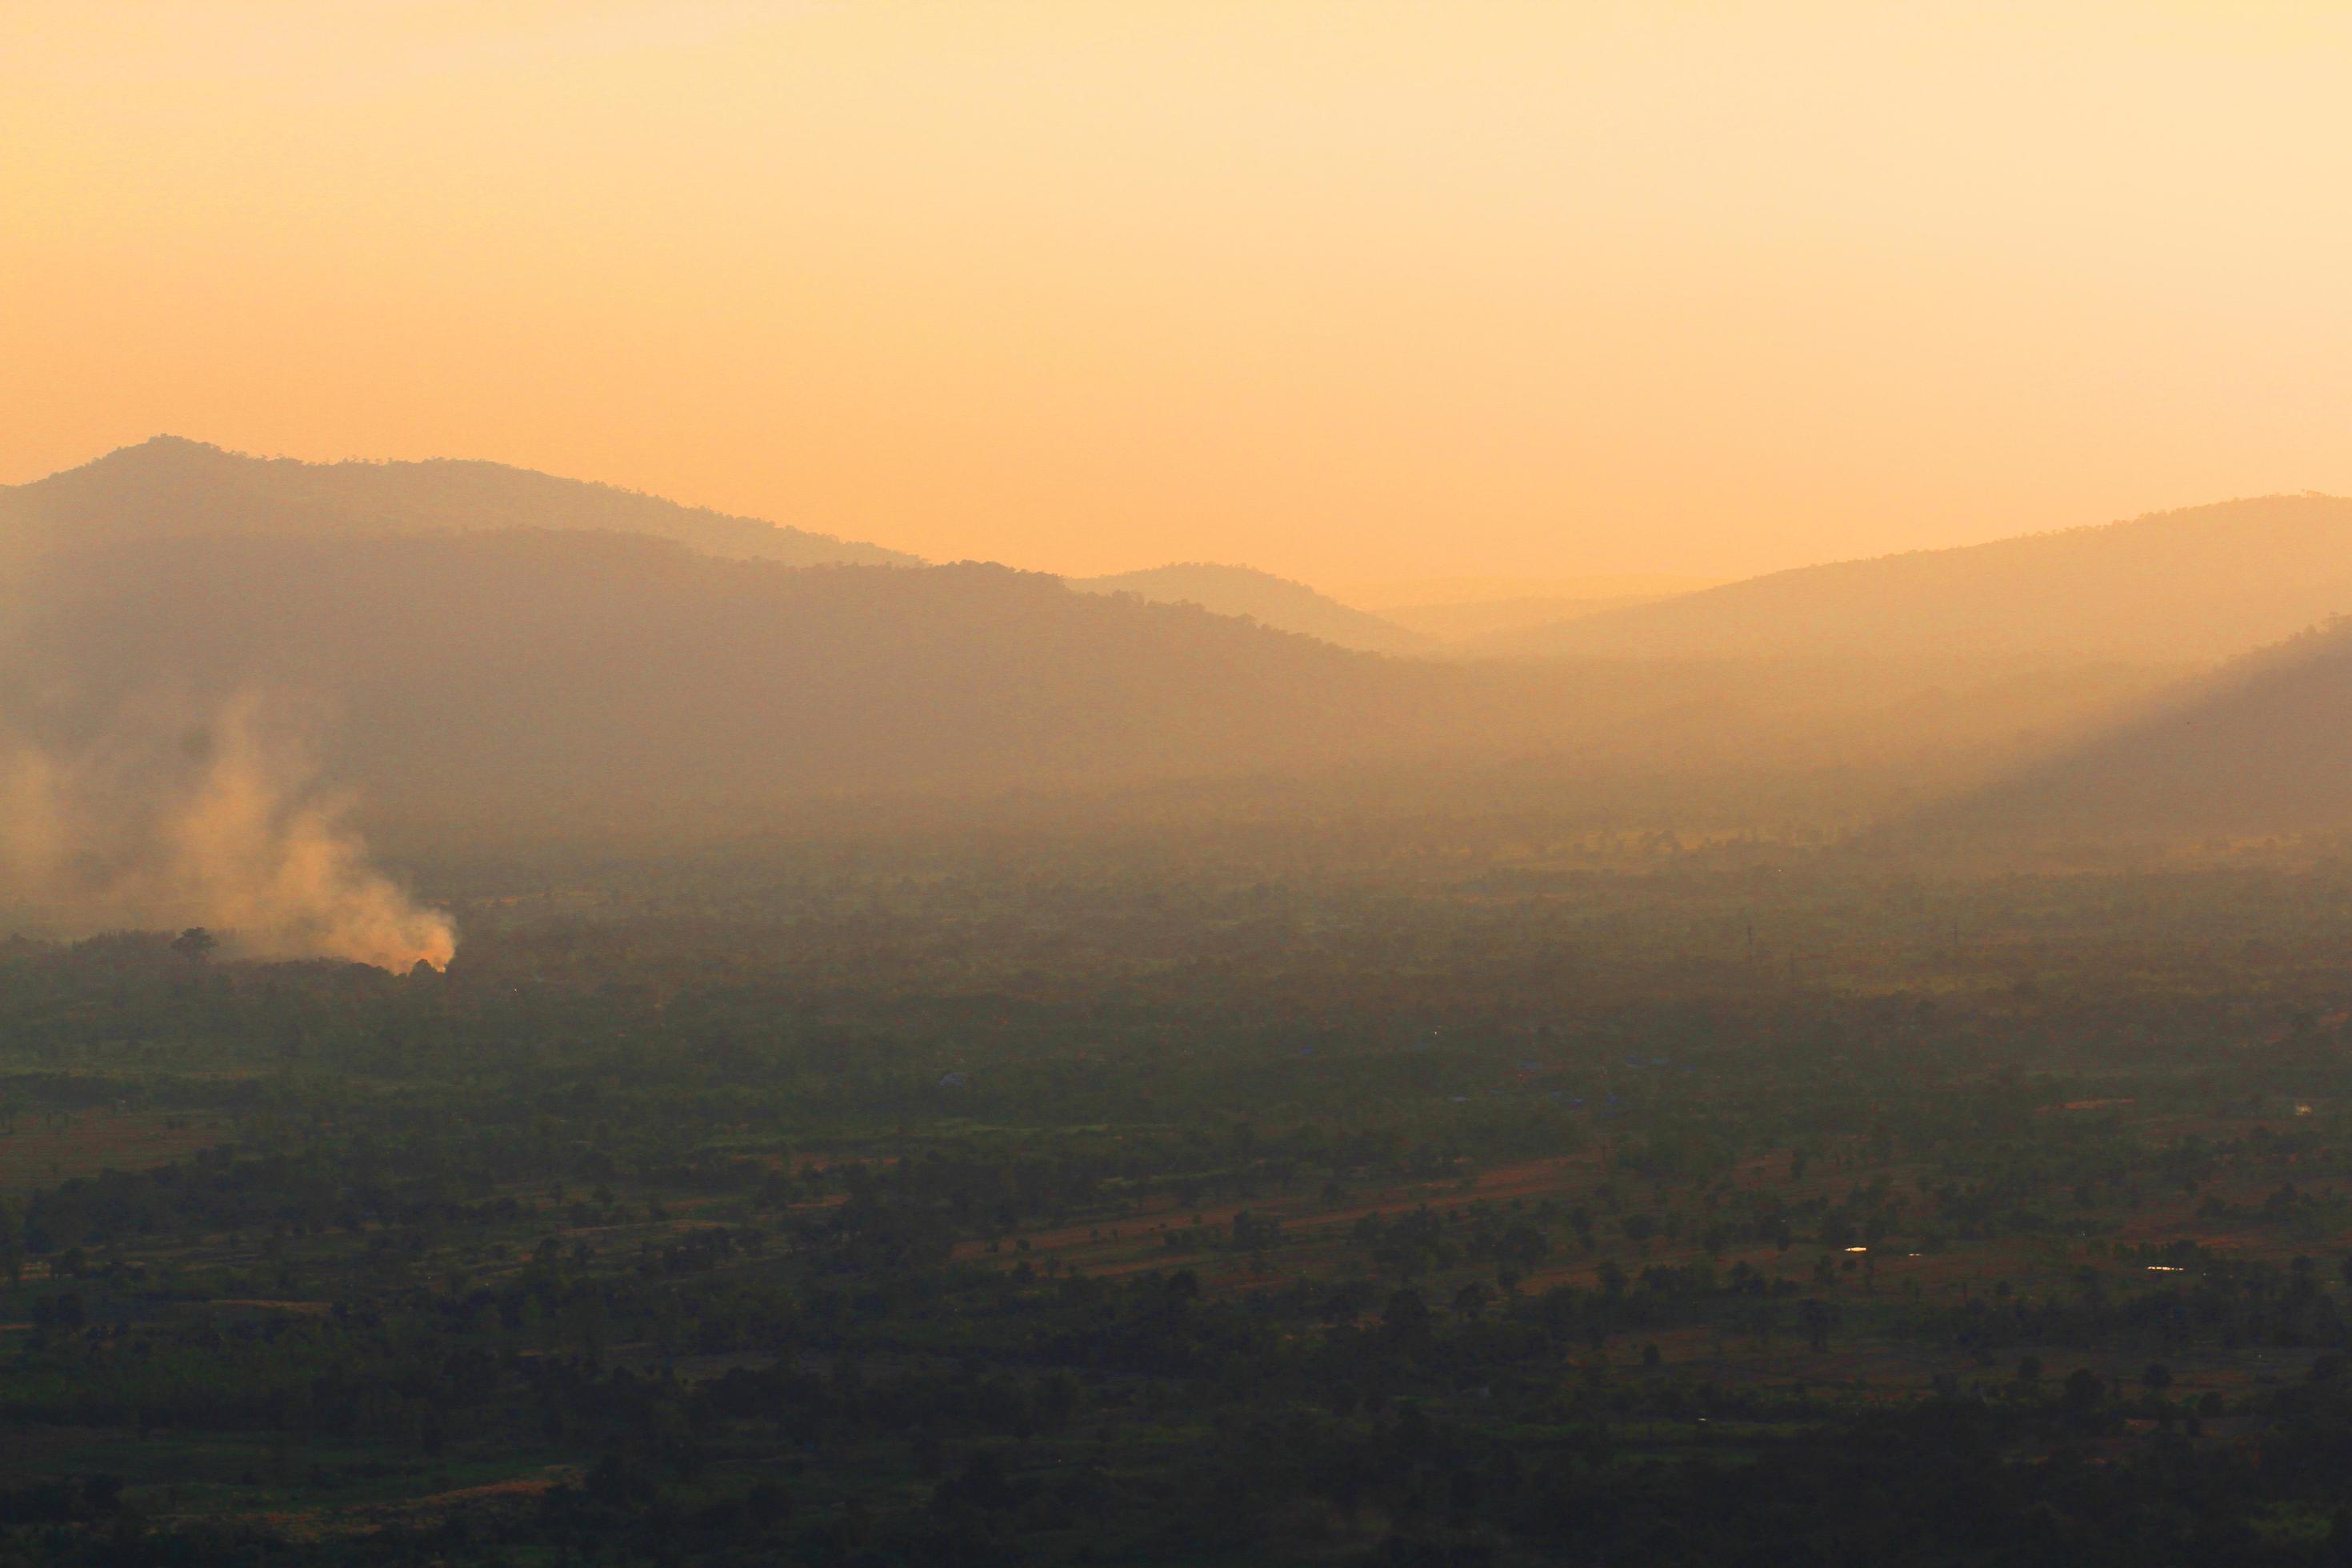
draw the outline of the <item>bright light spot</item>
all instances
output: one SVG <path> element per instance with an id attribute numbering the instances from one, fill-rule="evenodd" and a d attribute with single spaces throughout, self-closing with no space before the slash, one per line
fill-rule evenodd
<path id="1" fill-rule="evenodd" d="M 1864 1246 L 1853 1246 L 1844 1249 L 1847 1253 L 1855 1254 L 1860 1254 L 1868 1252 L 1868 1247 Z"/>

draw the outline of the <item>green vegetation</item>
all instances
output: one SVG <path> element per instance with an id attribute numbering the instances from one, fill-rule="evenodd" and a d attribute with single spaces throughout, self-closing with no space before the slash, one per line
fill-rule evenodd
<path id="1" fill-rule="evenodd" d="M 1894 867 L 1850 850 L 1741 840 L 1675 850 L 1655 835 L 1531 840 L 1458 820 L 1380 837 L 1290 825 L 1282 873 L 1248 833 L 1093 830 L 768 843 L 703 860 L 478 862 L 438 868 L 467 936 L 448 973 L 233 962 L 194 940 L 128 935 L 1 952 L 0 1560 L 103 1563 L 2323 1563 L 2347 1548 L 2338 1478 L 2352 1432 L 2352 869 L 2310 858 L 2230 856 L 2168 870 L 1961 878 Z"/>

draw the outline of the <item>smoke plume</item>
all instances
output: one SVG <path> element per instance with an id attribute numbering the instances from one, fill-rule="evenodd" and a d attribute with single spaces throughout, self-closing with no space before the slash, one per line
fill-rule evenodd
<path id="1" fill-rule="evenodd" d="M 362 842 L 344 820 L 344 802 L 319 790 L 295 748 L 268 732 L 250 701 L 236 703 L 201 725 L 129 723 L 79 744 L 0 739 L 0 875 L 16 914 L 68 936 L 106 930 L 208 928 L 245 956 L 266 958 L 335 957 L 404 972 L 420 961 L 441 968 L 455 953 L 455 926 L 445 913 L 420 906 L 371 863 Z"/>

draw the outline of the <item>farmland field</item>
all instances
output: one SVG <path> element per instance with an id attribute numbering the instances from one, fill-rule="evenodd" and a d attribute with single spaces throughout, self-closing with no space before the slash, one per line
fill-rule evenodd
<path id="1" fill-rule="evenodd" d="M 135 1172 L 184 1158 L 227 1135 L 230 1125 L 192 1113 L 73 1112 L 15 1114 L 0 1111 L 0 1193 L 24 1193 L 72 1177 L 89 1177 L 108 1170 Z"/>

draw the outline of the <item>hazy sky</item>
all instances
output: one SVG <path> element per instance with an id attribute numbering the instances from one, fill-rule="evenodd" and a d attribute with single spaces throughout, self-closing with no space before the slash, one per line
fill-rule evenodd
<path id="1" fill-rule="evenodd" d="M 0 7 L 0 482 L 26 479 L 162 430 L 297 457 L 475 455 L 611 481 L 923 552 L 1076 571 L 1238 559 L 1318 580 L 1660 571 L 1718 574 L 2072 524 L 2243 493 L 2352 487 L 2352 16 L 2342 5 L 1443 3 L 625 0 L 16 0 Z"/>

